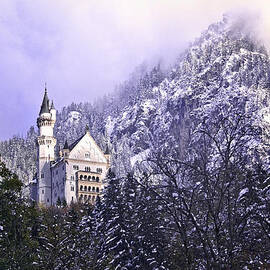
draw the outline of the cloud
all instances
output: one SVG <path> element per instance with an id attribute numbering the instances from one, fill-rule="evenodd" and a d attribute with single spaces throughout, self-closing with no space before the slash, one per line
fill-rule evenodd
<path id="1" fill-rule="evenodd" d="M 268 0 L 258 0 L 254 8 L 254 0 L 226 0 L 222 1 L 210 0 L 56 0 L 29 0 L 21 1 L 0 0 L 0 70 L 1 78 L 0 91 L 1 95 L 0 108 L 0 138 L 6 138 L 15 133 L 24 133 L 27 128 L 34 123 L 38 112 L 43 93 L 45 80 L 48 85 L 49 96 L 55 100 L 55 105 L 59 108 L 72 102 L 90 101 L 113 90 L 115 85 L 128 77 L 135 67 L 144 61 L 153 62 L 158 61 L 160 57 L 167 63 L 171 63 L 180 52 L 211 23 L 220 20 L 225 12 L 244 12 L 254 11 L 261 16 L 257 24 L 257 31 L 260 38 L 270 45 L 270 23 L 268 19 L 270 14 Z"/>

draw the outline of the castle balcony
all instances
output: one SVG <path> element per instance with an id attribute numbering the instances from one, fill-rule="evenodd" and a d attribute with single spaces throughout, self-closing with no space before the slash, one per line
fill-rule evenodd
<path id="1" fill-rule="evenodd" d="M 99 196 L 102 190 L 102 183 L 98 182 L 90 182 L 82 180 L 78 180 L 77 193 L 77 197 L 80 202 L 86 202 L 91 203 L 93 204 L 98 196 Z"/>
<path id="2" fill-rule="evenodd" d="M 76 173 L 76 179 L 82 181 L 97 182 L 101 182 L 102 178 L 101 180 L 101 173 L 97 172 L 87 171 L 79 171 L 77 172 Z"/>

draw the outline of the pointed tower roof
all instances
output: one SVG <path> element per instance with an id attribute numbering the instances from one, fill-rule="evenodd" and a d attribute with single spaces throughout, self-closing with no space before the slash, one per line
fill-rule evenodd
<path id="1" fill-rule="evenodd" d="M 66 139 L 63 149 L 69 149 L 69 147 L 67 141 Z"/>
<path id="2" fill-rule="evenodd" d="M 108 146 L 108 142 L 106 145 L 106 149 L 104 153 L 106 155 L 110 155 L 110 151 Z"/>
<path id="3" fill-rule="evenodd" d="M 52 99 L 51 106 L 50 110 L 51 109 L 55 109 L 54 104 Z"/>
<path id="4" fill-rule="evenodd" d="M 42 104 L 41 107 L 39 115 L 43 114 L 44 113 L 49 113 L 49 98 L 48 100 L 47 90 L 45 86 L 45 91 Z"/>

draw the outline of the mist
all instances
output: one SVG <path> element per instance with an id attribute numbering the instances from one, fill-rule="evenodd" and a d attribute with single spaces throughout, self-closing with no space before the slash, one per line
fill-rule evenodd
<path id="1" fill-rule="evenodd" d="M 90 102 L 112 91 L 115 85 L 127 78 L 134 68 L 144 62 L 155 65 L 160 59 L 167 65 L 173 63 L 178 55 L 210 24 L 222 19 L 222 15 L 229 12 L 253 18 L 250 22 L 253 30 L 264 43 L 270 47 L 270 5 L 267 0 L 256 1 L 256 8 L 252 0 L 217 1 L 211 0 L 117 0 L 29 0 L 21 1 L 0 0 L 0 39 L 1 49 L 0 76 L 1 80 L 0 89 L 1 96 L 0 103 L 0 140 L 9 138 L 14 134 L 24 135 L 29 127 L 35 124 L 43 94 L 45 81 L 47 83 L 48 93 L 58 110 L 72 102 Z"/>

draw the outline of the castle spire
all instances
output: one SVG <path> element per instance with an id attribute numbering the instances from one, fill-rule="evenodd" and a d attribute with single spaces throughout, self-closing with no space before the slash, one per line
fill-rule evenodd
<path id="1" fill-rule="evenodd" d="M 110 155 L 110 149 L 109 151 L 108 141 L 106 144 L 106 148 L 104 154 L 106 155 Z"/>
<path id="2" fill-rule="evenodd" d="M 66 139 L 65 142 L 63 149 L 69 149 L 68 144 Z"/>
<path id="3" fill-rule="evenodd" d="M 52 99 L 51 105 L 51 109 L 55 109 L 53 100 Z"/>
<path id="4" fill-rule="evenodd" d="M 48 98 L 46 86 L 45 87 L 45 91 L 42 104 L 41 107 L 39 115 L 43 114 L 44 113 L 49 113 L 49 100 Z"/>

